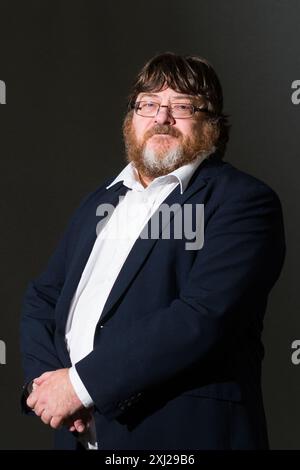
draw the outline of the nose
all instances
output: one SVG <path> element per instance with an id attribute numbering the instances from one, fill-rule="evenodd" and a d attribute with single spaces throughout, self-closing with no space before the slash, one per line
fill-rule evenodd
<path id="1" fill-rule="evenodd" d="M 170 109 L 167 105 L 161 105 L 156 116 L 155 117 L 155 123 L 160 124 L 171 124 L 171 125 L 175 123 L 175 120 L 172 115 Z"/>

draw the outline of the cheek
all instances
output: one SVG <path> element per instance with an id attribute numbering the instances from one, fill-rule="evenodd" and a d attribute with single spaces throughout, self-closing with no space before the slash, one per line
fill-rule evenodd
<path id="1" fill-rule="evenodd" d="M 182 133 L 183 139 L 190 138 L 194 135 L 196 131 L 196 127 L 195 123 L 189 122 L 182 122 L 177 126 L 178 130 Z"/>
<path id="2" fill-rule="evenodd" d="M 198 122 L 192 122 L 188 129 L 187 130 L 187 136 L 192 139 L 198 138 L 202 131 L 202 123 Z"/>
<path id="3" fill-rule="evenodd" d="M 143 135 L 145 131 L 145 125 L 142 123 L 138 121 L 133 120 L 133 131 L 135 135 L 137 140 L 140 141 L 143 137 Z"/>

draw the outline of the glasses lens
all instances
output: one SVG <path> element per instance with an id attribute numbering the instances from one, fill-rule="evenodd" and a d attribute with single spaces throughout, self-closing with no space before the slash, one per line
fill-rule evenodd
<path id="1" fill-rule="evenodd" d="M 136 110 L 137 114 L 148 117 L 154 117 L 157 113 L 159 107 L 159 103 L 154 102 L 150 101 L 141 101 L 137 103 Z"/>
<path id="2" fill-rule="evenodd" d="M 155 117 L 157 114 L 160 107 L 159 103 L 152 101 L 146 101 L 142 101 L 136 102 L 135 108 L 136 114 L 146 117 Z M 174 118 L 188 118 L 194 116 L 194 106 L 189 103 L 172 103 L 169 108 L 169 110 Z"/>
<path id="3" fill-rule="evenodd" d="M 194 113 L 193 106 L 189 104 L 185 103 L 173 103 L 171 106 L 171 112 L 174 118 L 182 118 L 191 117 L 193 114 Z"/>

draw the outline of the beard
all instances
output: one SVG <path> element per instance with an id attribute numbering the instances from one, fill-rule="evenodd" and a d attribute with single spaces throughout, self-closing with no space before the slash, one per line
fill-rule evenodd
<path id="1" fill-rule="evenodd" d="M 132 118 L 133 114 L 129 113 L 125 118 L 123 125 L 123 133 L 125 144 L 127 161 L 133 163 L 138 172 L 147 177 L 152 178 L 165 175 L 173 171 L 182 166 L 192 162 L 199 157 L 205 158 L 215 150 L 215 146 L 219 133 L 217 128 L 210 121 L 204 121 L 197 123 L 197 127 L 191 137 L 183 135 L 177 128 L 167 125 L 155 125 L 145 133 L 142 140 L 138 142 L 132 123 Z M 151 138 L 156 140 L 155 146 L 149 142 Z"/>

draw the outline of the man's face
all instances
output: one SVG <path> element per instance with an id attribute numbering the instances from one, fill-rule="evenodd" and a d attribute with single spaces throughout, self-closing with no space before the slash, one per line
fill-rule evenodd
<path id="1" fill-rule="evenodd" d="M 140 115 L 135 112 L 125 119 L 124 128 L 124 134 L 127 151 L 128 160 L 133 161 L 140 172 L 147 176 L 156 177 L 170 172 L 181 166 L 194 160 L 198 154 L 212 150 L 211 142 L 207 140 L 206 117 L 204 113 L 200 112 L 196 112 L 192 117 L 186 118 L 174 118 L 169 108 L 165 107 L 174 103 L 187 104 L 192 104 L 200 107 L 204 105 L 200 98 L 193 96 L 179 93 L 170 88 L 166 88 L 162 91 L 147 93 L 140 93 L 135 101 L 145 101 L 154 103 L 158 103 L 162 106 L 154 117 L 145 117 Z"/>

